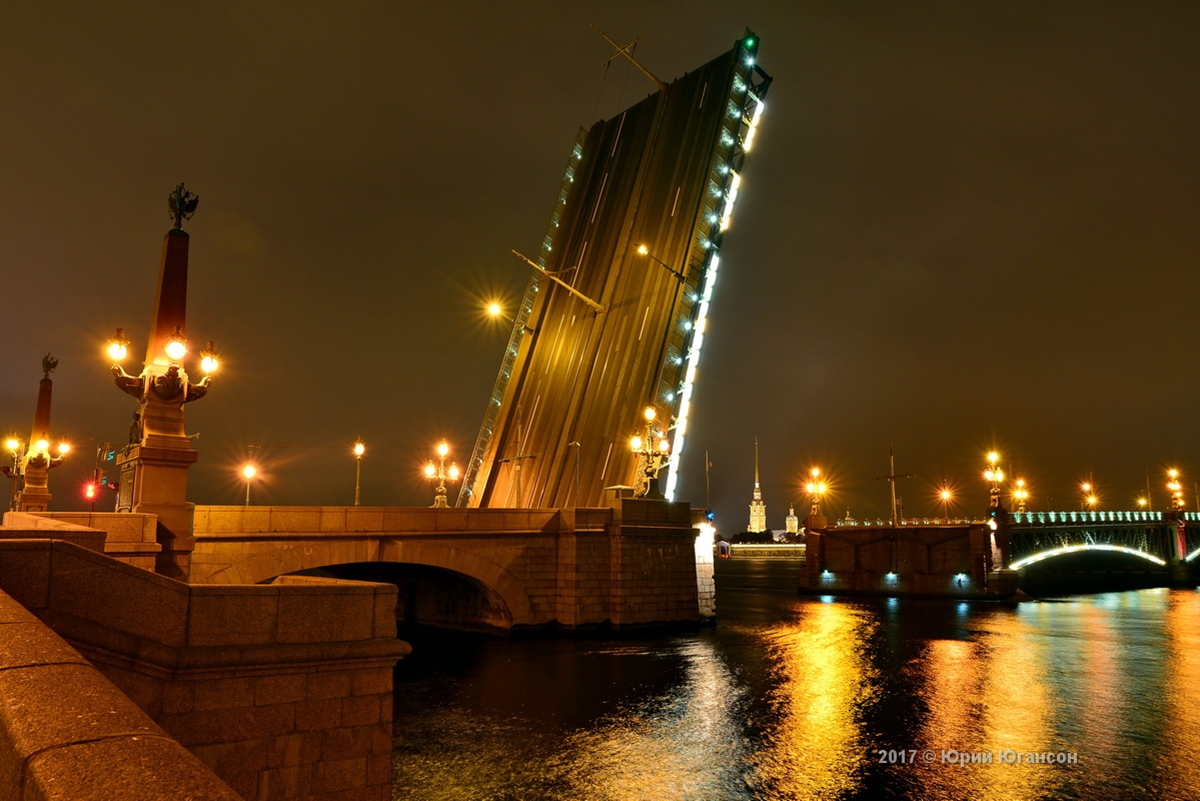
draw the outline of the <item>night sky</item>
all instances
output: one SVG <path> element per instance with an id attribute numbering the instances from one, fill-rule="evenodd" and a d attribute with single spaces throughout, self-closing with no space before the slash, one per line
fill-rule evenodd
<path id="1" fill-rule="evenodd" d="M 1162 2 L 695 3 L 691 2 L 349 3 L 152 3 L 12 3 L 0 12 L 0 254 L 6 310 L 0 368 L 0 426 L 28 437 L 43 354 L 55 354 L 53 434 L 72 440 L 77 452 L 50 477 L 55 509 L 78 509 L 97 443 L 126 440 L 135 403 L 115 388 L 101 349 L 117 325 L 125 328 L 140 358 L 151 321 L 168 192 L 181 180 L 202 199 L 192 222 L 188 336 L 196 349 L 213 338 L 225 359 L 208 396 L 187 408 L 200 459 L 190 472 L 190 499 L 202 505 L 243 502 L 237 466 L 252 453 L 264 472 L 255 503 L 348 505 L 353 499 L 355 437 L 364 438 L 363 504 L 430 505 L 433 493 L 419 470 L 443 436 L 463 464 L 476 435 L 509 331 L 482 313 L 487 299 L 518 302 L 529 272 L 509 251 L 536 252 L 577 130 L 639 101 L 654 87 L 626 62 L 600 66 L 612 50 L 588 25 L 593 22 L 622 44 L 642 35 L 636 57 L 666 82 L 728 50 L 748 26 L 761 37 L 760 64 L 774 79 L 724 247 L 685 453 L 680 499 L 705 505 L 704 449 L 712 455 L 712 502 L 722 532 L 745 529 L 757 435 L 769 526 L 779 529 L 810 465 L 825 467 L 835 487 L 829 515 L 887 516 L 888 445 L 893 443 L 906 515 L 935 515 L 934 487 L 945 478 L 957 487 L 959 512 L 984 508 L 983 452 L 995 446 L 1006 469 L 1030 482 L 1033 509 L 1079 507 L 1078 481 L 1092 475 L 1107 509 L 1129 509 L 1148 477 L 1159 509 L 1168 465 L 1182 469 L 1190 508 L 1200 469 L 1200 353 L 1193 319 L 1200 310 L 1200 5 Z"/>

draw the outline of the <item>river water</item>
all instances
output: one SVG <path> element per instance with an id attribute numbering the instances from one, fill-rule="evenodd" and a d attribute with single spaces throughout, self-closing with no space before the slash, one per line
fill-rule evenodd
<path id="1" fill-rule="evenodd" d="M 1010 605 L 900 599 L 856 600 L 796 596 L 796 562 L 778 560 L 718 560 L 718 626 L 697 633 L 600 639 L 513 639 L 426 632 L 411 635 L 415 652 L 396 668 L 395 798 L 420 800 L 629 799 L 720 801 L 726 799 L 1175 799 L 1200 800 L 1200 591 L 1155 589 L 1069 597 Z"/>

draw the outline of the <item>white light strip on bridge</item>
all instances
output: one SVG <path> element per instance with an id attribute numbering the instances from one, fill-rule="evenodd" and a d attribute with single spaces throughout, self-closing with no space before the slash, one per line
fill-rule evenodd
<path id="1" fill-rule="evenodd" d="M 720 224 L 720 231 L 724 232 L 729 227 L 732 211 L 738 195 L 740 184 L 740 175 L 735 171 L 731 171 L 733 175 L 722 213 Z"/>
<path id="2" fill-rule="evenodd" d="M 1200 548 L 1197 549 L 1185 557 L 1184 561 L 1189 562 L 1194 559 L 1198 556 L 1200 556 Z"/>
<path id="3" fill-rule="evenodd" d="M 691 344 L 686 358 L 688 363 L 679 408 L 676 419 L 674 439 L 668 465 L 668 474 L 664 495 L 668 501 L 673 501 L 678 481 L 680 455 L 683 450 L 691 397 L 705 331 L 707 314 L 720 262 L 719 255 L 714 252 L 710 258 L 708 268 L 705 273 L 705 283 L 702 296 L 704 300 L 700 304 Z"/>
<path id="4" fill-rule="evenodd" d="M 1092 550 L 1110 551 L 1124 553 L 1145 559 L 1161 566 L 1167 564 L 1164 560 L 1137 550 L 1121 546 L 1098 544 L 1088 544 L 1063 547 L 1042 552 L 1025 558 L 1011 564 L 1011 569 L 1019 569 L 1029 564 L 1041 561 L 1045 559 L 1070 553 Z"/>
<path id="5" fill-rule="evenodd" d="M 756 96 L 752 96 L 756 102 L 756 106 L 750 121 L 748 129 L 744 139 L 743 147 L 743 151 L 748 153 L 751 150 L 757 124 L 763 112 L 765 103 Z"/>

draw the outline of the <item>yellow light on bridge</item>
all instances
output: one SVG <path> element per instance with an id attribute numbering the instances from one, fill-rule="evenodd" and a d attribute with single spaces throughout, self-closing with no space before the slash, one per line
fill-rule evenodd
<path id="1" fill-rule="evenodd" d="M 436 474 L 436 467 L 432 462 L 428 462 L 424 469 L 425 476 L 429 478 L 433 478 Z"/>
<path id="2" fill-rule="evenodd" d="M 65 442 L 60 442 L 57 448 L 60 455 L 66 455 L 71 449 L 70 443 Z"/>
<path id="3" fill-rule="evenodd" d="M 201 368 L 205 374 L 210 374 L 216 371 L 219 367 L 219 356 L 215 350 L 214 342 L 210 340 L 203 351 L 201 351 Z"/>
<path id="4" fill-rule="evenodd" d="M 443 458 L 448 454 L 449 450 L 448 444 L 444 441 L 437 446 L 436 451 L 439 456 Z"/>
<path id="5" fill-rule="evenodd" d="M 255 465 L 251 464 L 247 464 L 242 467 L 241 473 L 246 480 L 251 480 L 257 475 L 258 471 Z"/>
<path id="6" fill-rule="evenodd" d="M 129 340 L 125 337 L 123 328 L 117 328 L 114 337 L 109 339 L 106 353 L 114 364 L 122 362 L 127 356 L 128 352 Z"/>
<path id="7" fill-rule="evenodd" d="M 186 342 L 182 335 L 181 328 L 177 326 L 174 333 L 165 344 L 164 350 L 169 359 L 174 362 L 179 362 L 186 356 L 187 352 Z"/>

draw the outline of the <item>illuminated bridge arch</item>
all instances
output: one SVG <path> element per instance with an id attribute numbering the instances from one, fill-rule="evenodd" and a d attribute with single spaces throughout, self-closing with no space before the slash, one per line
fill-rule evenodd
<path id="1" fill-rule="evenodd" d="M 1092 543 L 1076 544 L 1046 550 L 1015 560 L 1011 565 L 1011 569 L 1019 569 L 1055 557 L 1087 551 L 1100 551 L 1121 553 L 1141 558 L 1160 566 L 1165 566 L 1167 562 L 1159 557 L 1134 548 L 1111 544 Z"/>
<path id="2" fill-rule="evenodd" d="M 1147 511 L 1086 511 L 1011 513 L 1008 529 L 1011 536 L 1010 545 L 1006 558 L 1010 568 L 1019 569 L 1050 559 L 1083 551 L 1105 551 L 1119 553 L 1145 560 L 1156 567 L 1166 567 L 1178 557 L 1195 564 L 1200 562 L 1200 512 L 1170 513 Z"/>

